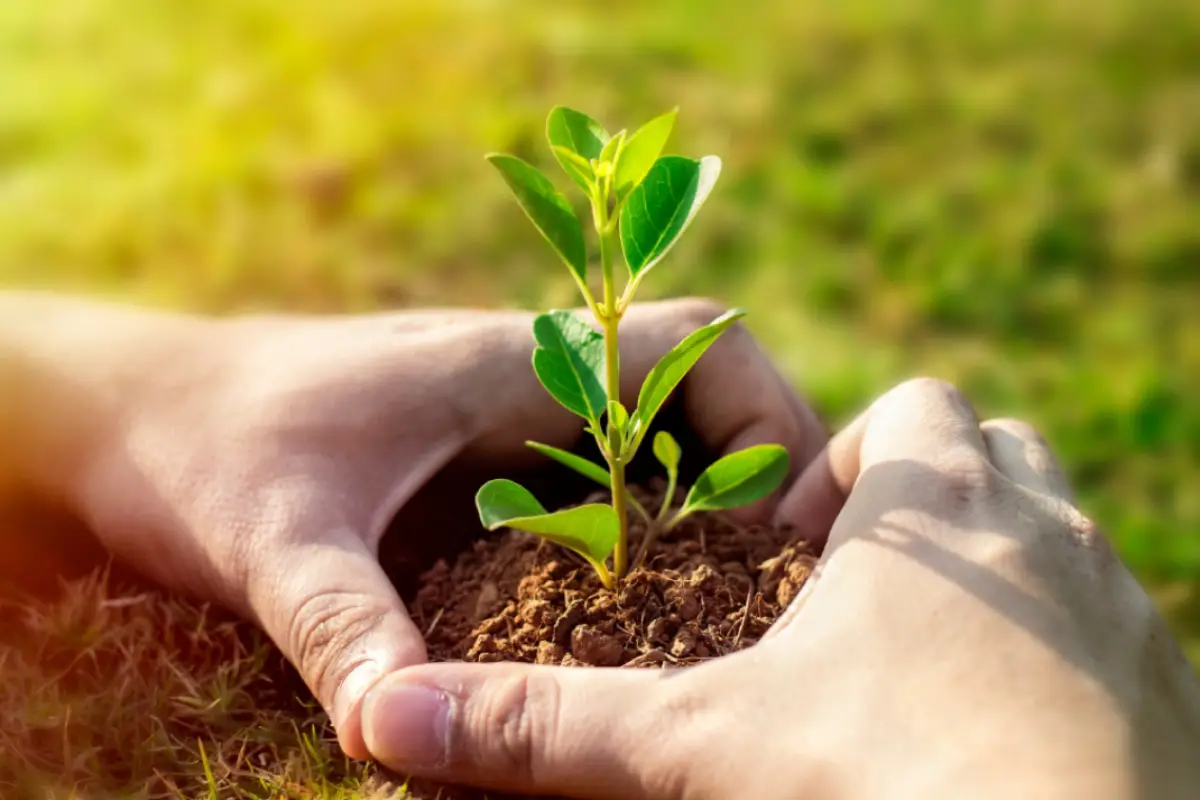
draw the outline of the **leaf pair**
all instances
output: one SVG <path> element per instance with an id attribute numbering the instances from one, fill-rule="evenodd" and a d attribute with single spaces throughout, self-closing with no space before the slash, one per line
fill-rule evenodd
<path id="1" fill-rule="evenodd" d="M 489 481 L 478 492 L 476 502 L 481 520 L 489 530 L 510 527 L 536 534 L 576 552 L 591 564 L 606 582 L 609 578 L 605 561 L 612 552 L 621 533 L 618 518 L 610 505 L 589 504 L 550 513 L 525 489 L 514 482 L 502 479 Z M 736 508 L 759 500 L 779 487 L 788 472 L 788 454 L 780 445 L 758 445 L 727 455 L 710 465 L 691 488 L 682 506 L 674 516 L 668 528 L 692 513 Z M 661 431 L 655 438 L 653 451 L 668 470 L 670 484 L 663 508 L 669 507 L 677 480 L 680 455 L 679 446 L 669 434 Z M 608 474 L 602 467 L 576 455 L 545 445 L 529 443 L 536 449 L 601 484 L 606 482 Z"/>
<path id="2" fill-rule="evenodd" d="M 628 443 L 628 455 L 635 453 L 658 411 L 707 349 L 746 312 L 734 308 L 692 333 L 659 360 L 647 376 L 639 392 L 637 407 L 630 416 L 616 400 L 607 398 L 604 382 L 605 356 L 603 335 L 569 311 L 557 310 L 537 316 L 533 327 L 536 346 L 533 357 L 533 367 L 542 385 L 563 406 L 587 420 L 598 430 L 601 415 L 608 410 Z"/>
<path id="3" fill-rule="evenodd" d="M 624 131 L 613 137 L 593 118 L 572 109 L 556 107 L 547 120 L 547 136 L 558 164 L 595 204 L 615 200 L 619 223 L 621 245 L 632 280 L 638 281 L 664 258 L 697 214 L 720 174 L 721 160 L 713 155 L 697 160 L 679 156 L 660 156 L 673 128 L 677 109 L 653 119 L 626 139 Z M 568 267 L 581 288 L 586 288 L 588 256 L 581 222 L 567 199 L 539 170 L 517 157 L 491 153 L 487 158 L 498 169 L 529 219 Z M 600 196 L 596 167 L 602 165 L 611 172 L 610 194 Z"/>
<path id="4" fill-rule="evenodd" d="M 671 524 L 695 512 L 731 509 L 750 504 L 766 496 L 779 487 L 787 475 L 789 459 L 786 449 L 780 445 L 768 444 L 750 447 L 727 455 L 710 465 L 699 477 L 691 488 Z M 652 451 L 668 472 L 668 485 L 660 520 L 664 517 L 673 497 L 677 483 L 681 449 L 673 437 L 665 431 L 656 433 Z"/>
<path id="5" fill-rule="evenodd" d="M 628 138 L 623 130 L 612 137 L 600 123 L 584 113 L 560 105 L 551 111 L 547 120 L 547 136 L 553 152 L 561 167 L 589 197 L 594 193 L 598 177 L 591 162 L 607 163 L 611 168 L 611 186 L 614 197 L 619 204 L 643 181 L 663 150 L 673 128 L 679 109 L 674 109 L 648 122 Z"/>

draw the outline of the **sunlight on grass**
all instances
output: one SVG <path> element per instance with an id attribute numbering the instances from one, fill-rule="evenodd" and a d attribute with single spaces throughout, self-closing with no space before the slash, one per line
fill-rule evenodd
<path id="1" fill-rule="evenodd" d="M 0 784 L 28 797 L 143 797 L 350 798 L 403 797 L 401 786 L 370 768 L 351 763 L 338 749 L 328 721 L 274 647 L 254 627 L 178 598 L 111 588 L 104 573 L 71 585 L 58 602 L 6 603 L 0 610 L 5 633 L 0 698 Z"/>
<path id="2" fill-rule="evenodd" d="M 930 373 L 961 384 L 986 416 L 1022 416 L 1039 426 L 1062 457 L 1086 511 L 1101 523 L 1200 659 L 1200 324 L 1200 6 L 1183 0 L 1018 1 L 801 3 L 763 0 L 753 8 L 710 0 L 598 4 L 572 0 L 537 7 L 503 0 L 194 3 L 46 1 L 0 5 L 0 284 L 82 291 L 152 304 L 225 312 L 244 309 L 335 311 L 428 305 L 547 307 L 575 302 L 570 278 L 550 260 L 481 156 L 496 149 L 526 157 L 550 171 L 540 129 L 547 107 L 567 102 L 607 120 L 644 119 L 677 104 L 682 117 L 670 150 L 721 155 L 725 174 L 696 227 L 673 254 L 673 269 L 646 281 L 645 297 L 700 293 L 749 308 L 748 325 L 825 416 L 840 423 L 904 377 Z M 164 618 L 191 613 L 159 600 L 92 608 L 83 587 L 63 607 L 30 610 L 26 625 L 61 651 L 56 668 L 86 674 L 76 691 L 34 672 L 35 657 L 3 650 L 6 667 L 21 663 L 29 675 L 0 689 L 1 734 L 38 776 L 96 775 L 109 786 L 152 779 L 163 791 L 204 792 L 201 739 L 219 786 L 269 780 L 257 790 L 272 797 L 344 772 L 317 717 L 263 711 L 250 701 L 262 649 L 239 650 L 231 628 L 191 629 L 179 645 L 212 636 L 232 661 L 209 654 L 196 666 L 137 650 Z M 268 753 L 273 777 L 263 778 L 253 753 Z"/>

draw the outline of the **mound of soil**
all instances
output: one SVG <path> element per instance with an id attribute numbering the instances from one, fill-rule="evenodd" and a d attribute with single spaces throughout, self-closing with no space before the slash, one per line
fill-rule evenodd
<path id="1" fill-rule="evenodd" d="M 431 661 L 520 662 L 577 666 L 668 668 L 692 665 L 743 649 L 757 642 L 799 592 L 817 559 L 785 529 L 737 526 L 720 515 L 696 515 L 652 543 L 641 567 L 631 570 L 615 592 L 603 588 L 591 567 L 568 551 L 530 534 L 510 530 L 475 542 L 452 563 L 442 560 L 422 575 L 410 612 L 425 634 Z M 424 784 L 409 786 L 417 799 L 466 800 L 485 796 L 468 790 Z M 630 556 L 638 554 L 648 530 L 639 517 L 631 516 Z M 636 496 L 653 515 L 661 502 L 661 494 L 635 489 Z M 596 494 L 586 502 L 606 502 L 605 494 Z"/>

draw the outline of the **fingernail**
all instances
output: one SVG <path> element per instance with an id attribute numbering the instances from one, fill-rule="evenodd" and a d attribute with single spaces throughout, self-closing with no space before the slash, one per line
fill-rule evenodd
<path id="1" fill-rule="evenodd" d="M 364 732 L 367 745 L 374 757 L 392 767 L 431 768 L 442 765 L 447 757 L 451 701 L 447 694 L 433 687 L 397 682 L 378 686 L 368 698 L 365 710 Z"/>

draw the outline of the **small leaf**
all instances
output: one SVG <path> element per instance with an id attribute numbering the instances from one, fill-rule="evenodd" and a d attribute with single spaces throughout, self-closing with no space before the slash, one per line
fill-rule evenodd
<path id="1" fill-rule="evenodd" d="M 626 131 L 622 130 L 613 136 L 605 145 L 598 158 L 602 163 L 614 164 L 617 155 L 625 141 L 626 135 Z"/>
<path id="2" fill-rule="evenodd" d="M 552 109 L 547 119 L 547 138 L 552 148 L 562 147 L 580 156 L 587 162 L 599 158 L 604 146 L 611 138 L 605 129 L 595 120 L 583 113 L 563 106 L 559 106 Z M 590 191 L 588 185 L 579 179 L 566 164 L 564 156 L 555 151 L 555 155 L 563 169 L 586 191 Z"/>
<path id="3" fill-rule="evenodd" d="M 568 467 L 608 489 L 611 487 L 611 477 L 608 471 L 603 467 L 578 455 L 547 445 L 527 440 L 526 445 L 532 449 Z"/>
<path id="4" fill-rule="evenodd" d="M 785 448 L 775 443 L 751 447 L 725 456 L 708 467 L 691 487 L 679 515 L 693 512 L 734 508 L 750 504 L 766 496 L 779 487 L 787 475 L 789 459 Z"/>
<path id="5" fill-rule="evenodd" d="M 565 147 L 553 146 L 552 150 L 563 169 L 569 176 L 587 192 L 591 192 L 591 186 L 595 179 L 595 175 L 590 162 Z"/>
<path id="6" fill-rule="evenodd" d="M 721 161 L 715 156 L 707 156 L 699 161 L 678 156 L 665 156 L 656 160 L 642 182 L 630 194 L 623 208 L 619 225 L 623 251 L 632 276 L 636 278 L 656 265 L 676 243 L 709 195 L 720 173 Z"/>
<path id="7" fill-rule="evenodd" d="M 635 447 L 641 439 L 657 412 L 686 374 L 720 335 L 746 313 L 743 309 L 732 309 L 703 327 L 696 330 L 660 359 L 647 376 L 639 392 L 637 408 L 634 413 Z"/>
<path id="8" fill-rule="evenodd" d="M 678 112 L 676 108 L 650 121 L 637 130 L 628 140 L 623 149 L 620 161 L 616 169 L 613 186 L 618 203 L 642 182 L 660 155 L 673 129 Z"/>
<path id="9" fill-rule="evenodd" d="M 502 154 L 490 154 L 487 158 L 499 170 L 526 214 L 580 281 L 586 281 L 587 258 L 582 226 L 576 214 L 564 196 L 558 192 L 544 175 L 526 162 L 514 156 Z"/>
<path id="10" fill-rule="evenodd" d="M 475 500 L 482 524 L 490 530 L 509 527 L 536 534 L 572 550 L 594 563 L 602 563 L 612 551 L 619 536 L 619 525 L 616 514 L 610 506 L 599 504 L 590 504 L 548 513 L 528 491 L 514 482 L 506 480 L 491 480 L 480 489 Z"/>
<path id="11" fill-rule="evenodd" d="M 607 399 L 603 383 L 604 357 L 604 337 L 569 311 L 558 310 L 540 315 L 534 320 L 533 331 L 537 345 L 533 357 L 534 370 L 546 390 L 562 405 L 593 423 L 597 423 L 606 406 Z"/>
<path id="12" fill-rule="evenodd" d="M 617 431 L 623 433 L 627 427 L 629 416 L 627 410 L 619 401 L 611 400 L 607 404 L 607 413 L 610 424 L 615 425 Z"/>
<path id="13" fill-rule="evenodd" d="M 492 480 L 483 485 L 477 493 L 476 502 L 482 524 L 491 531 L 503 524 L 506 520 L 545 514 L 545 510 L 532 494 L 515 482 L 504 480 Z"/>
<path id="14" fill-rule="evenodd" d="M 666 431 L 658 431 L 653 441 L 653 452 L 656 457 L 664 466 L 672 479 L 677 476 L 679 463 L 681 458 L 681 449 L 674 437 Z"/>

